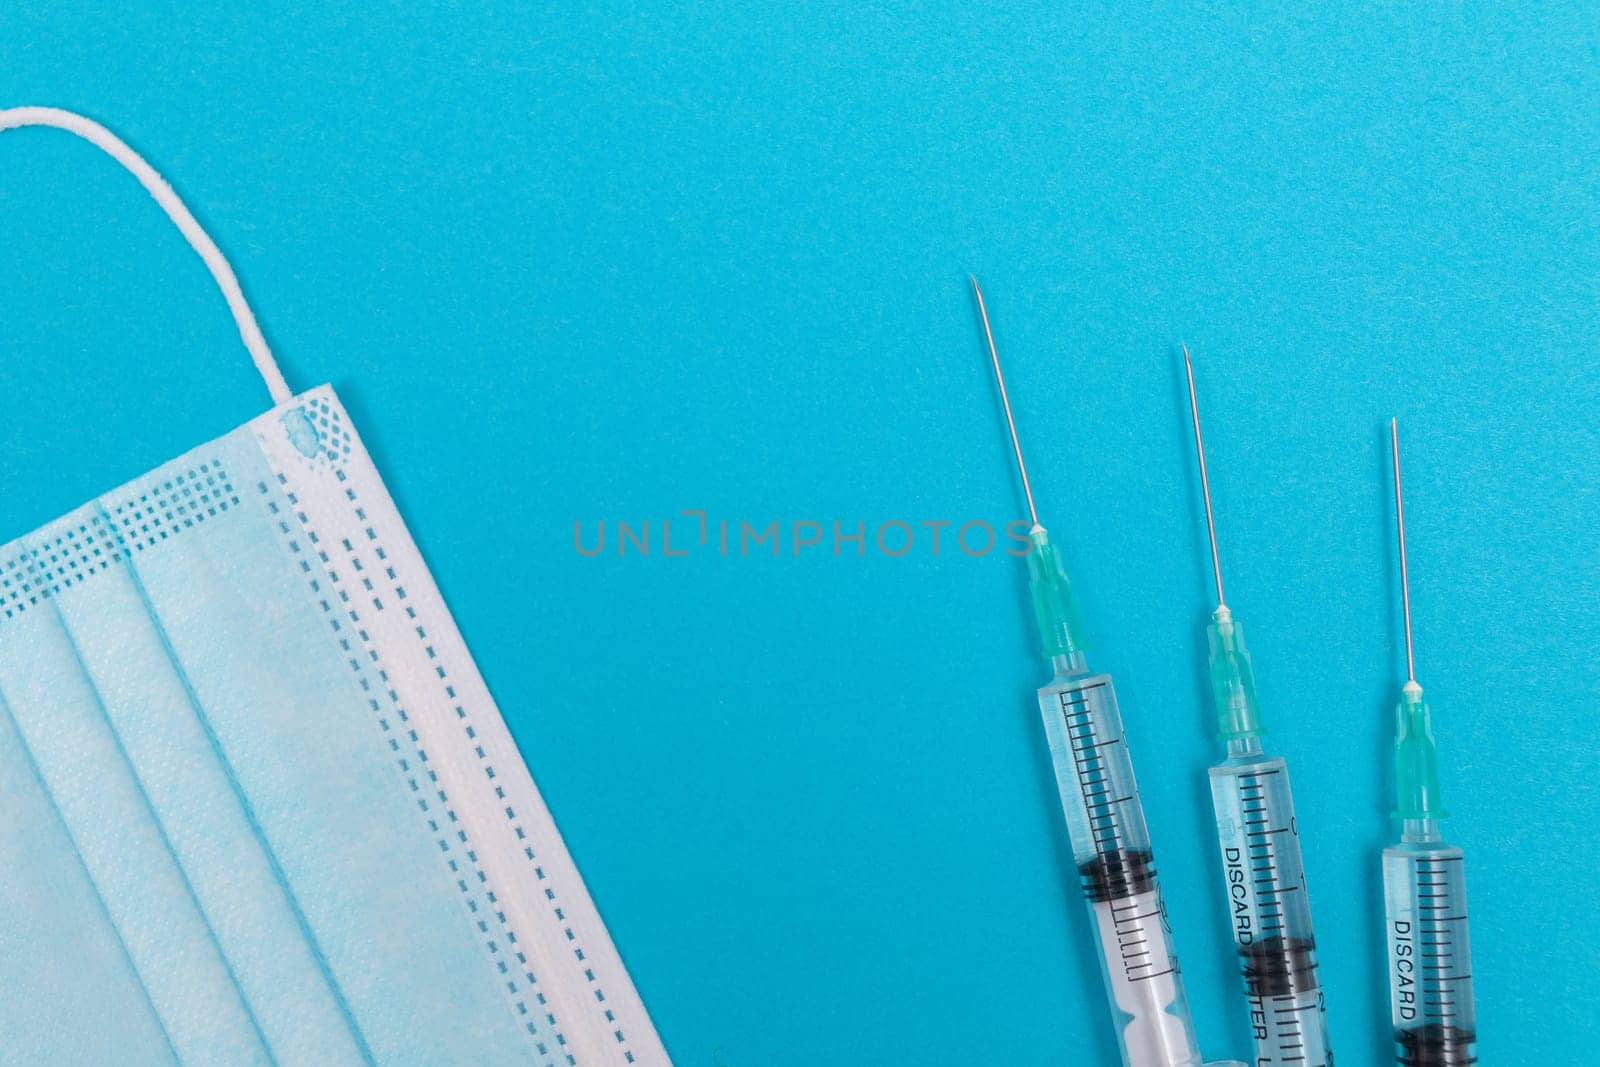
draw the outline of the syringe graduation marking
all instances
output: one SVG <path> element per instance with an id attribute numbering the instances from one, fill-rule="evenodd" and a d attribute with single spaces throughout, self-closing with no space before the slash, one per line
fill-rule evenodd
<path id="1" fill-rule="evenodd" d="M 1261 779 L 1277 775 L 1279 770 L 1269 770 L 1239 774 L 1241 807 L 1262 932 L 1265 937 L 1281 936 L 1283 928 L 1282 894 L 1293 891 L 1299 887 L 1279 887 L 1278 882 L 1278 868 L 1271 836 L 1287 828 L 1269 829 L 1268 807 Z"/>
<path id="2" fill-rule="evenodd" d="M 1248 991 L 1255 997 L 1287 997 L 1315 988 L 1314 939 L 1288 936 L 1285 902 L 1289 895 L 1303 891 L 1303 885 L 1286 883 L 1279 860 L 1276 844 L 1279 835 L 1292 832 L 1291 826 L 1272 826 L 1266 796 L 1267 782 L 1283 773 L 1281 767 L 1245 772 L 1233 776 L 1236 781 L 1258 926 L 1253 941 L 1239 947 Z M 1280 1035 L 1299 1036 L 1301 1026 L 1296 1020 L 1289 1028 L 1277 1030 Z M 1318 1006 L 1315 1000 L 1308 1005 L 1296 1005 L 1289 1009 L 1292 1015 Z"/>
<path id="3" fill-rule="evenodd" d="M 1127 849 L 1121 812 L 1124 806 L 1136 802 L 1132 795 L 1116 795 L 1109 771 L 1114 756 L 1126 745 L 1121 735 L 1105 735 L 1105 723 L 1095 715 L 1090 703 L 1106 685 L 1100 680 L 1058 694 L 1079 794 L 1082 799 L 1096 855 L 1078 868 L 1086 895 L 1093 904 L 1132 898 L 1154 889 L 1156 874 L 1149 849 Z M 1119 924 L 1130 917 L 1114 915 Z"/>
<path id="4" fill-rule="evenodd" d="M 1128 795 L 1108 799 L 1112 785 L 1106 770 L 1106 753 L 1101 751 L 1123 745 L 1121 737 L 1099 738 L 1095 731 L 1095 724 L 1088 706 L 1087 691 L 1101 687 L 1097 684 L 1060 695 L 1080 791 L 1084 798 L 1098 852 L 1112 851 L 1117 846 L 1119 835 L 1114 813 L 1115 808 L 1131 799 Z"/>
<path id="5" fill-rule="evenodd" d="M 1149 970 L 1154 966 L 1148 946 L 1148 940 L 1144 935 L 1147 921 L 1164 921 L 1159 907 L 1143 912 L 1138 911 L 1147 904 L 1137 899 L 1130 899 L 1110 905 L 1127 978 L 1132 982 L 1146 981 L 1177 972 L 1177 960 L 1169 956 L 1169 967 L 1159 971 Z"/>
<path id="6" fill-rule="evenodd" d="M 1459 927 L 1467 921 L 1467 915 L 1440 915 L 1436 913 L 1450 911 L 1452 877 L 1448 869 L 1451 865 L 1464 866 L 1464 857 L 1430 858 L 1417 860 L 1418 936 L 1422 968 L 1434 982 L 1427 984 L 1422 998 L 1425 1005 L 1437 1009 L 1428 1013 L 1438 1018 L 1453 1017 L 1461 984 L 1471 979 L 1471 973 L 1452 974 Z"/>

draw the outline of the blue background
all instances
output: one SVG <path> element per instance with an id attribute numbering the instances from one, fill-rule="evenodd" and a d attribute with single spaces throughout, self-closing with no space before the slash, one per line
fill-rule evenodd
<path id="1" fill-rule="evenodd" d="M 1230 601 L 1247 627 L 1274 746 L 1293 766 L 1339 1062 L 1379 1063 L 1389 1048 L 1377 852 L 1387 839 L 1389 711 L 1403 673 L 1383 420 L 1402 418 L 1420 675 L 1436 711 L 1453 837 L 1469 851 L 1482 1057 L 1493 1065 L 1573 1062 L 1600 1038 L 1594 1003 L 1599 638 L 1600 15 L 1580 4 L 1542 6 L 1536 18 L 1460 5 L 1360 5 L 1340 14 L 1285 14 L 1272 5 L 1160 5 L 1136 15 L 1077 5 L 819 6 L 768 16 L 738 2 L 667 8 L 369 5 L 365 11 L 159 3 L 109 16 L 100 4 L 0 9 L 0 102 L 71 106 L 111 124 L 169 176 L 234 260 L 292 383 L 334 382 L 351 408 L 450 600 L 669 1047 L 682 1065 L 1110 1063 L 1114 1054 L 1031 691 L 1043 681 L 1015 558 L 918 547 L 903 558 L 831 553 L 661 558 L 659 524 L 687 508 L 736 522 L 835 522 L 1010 521 L 1022 508 L 965 277 L 984 279 L 1041 505 L 1080 588 L 1099 664 L 1117 676 L 1202 1044 L 1213 1057 L 1245 1050 L 1203 776 L 1213 758 L 1201 683 L 1209 579 L 1176 341 L 1196 354 Z M 0 136 L 0 541 L 263 411 L 266 399 L 203 268 L 129 177 L 64 133 Z M 652 555 L 580 557 L 572 524 L 652 521 Z"/>

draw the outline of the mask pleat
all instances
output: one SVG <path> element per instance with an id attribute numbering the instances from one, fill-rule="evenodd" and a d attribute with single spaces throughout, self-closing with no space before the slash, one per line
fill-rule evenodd
<path id="1" fill-rule="evenodd" d="M 159 619 L 169 655 L 184 667 L 190 700 L 199 708 L 281 875 L 295 890 L 295 904 L 353 1019 L 377 1062 L 451 1062 L 463 1047 L 476 1049 L 481 1061 L 567 1063 L 533 1006 L 523 1013 L 507 1010 L 507 985 L 518 977 L 509 946 L 485 947 L 485 932 L 495 920 L 452 826 L 440 814 L 426 768 L 404 760 L 415 749 L 400 711 L 357 643 L 334 626 L 345 613 L 289 558 L 273 527 L 261 520 L 262 498 L 205 521 L 205 537 L 176 536 L 133 556 L 147 614 Z M 232 481 L 247 494 L 272 495 L 264 462 L 252 443 L 223 456 Z M 329 641 L 341 642 L 344 657 L 328 655 Z"/>
<path id="2" fill-rule="evenodd" d="M 273 1062 L 260 1031 L 148 798 L 106 713 L 104 700 L 85 664 L 80 645 L 63 621 L 53 595 L 44 595 L 24 615 L 6 621 L 0 667 L 0 691 L 17 730 L 126 951 L 127 956 L 178 1058 L 245 1064 Z M 30 551 L 30 564 L 37 570 L 37 556 Z"/>
<path id="3" fill-rule="evenodd" d="M 0 1058 L 7 1062 L 303 1064 L 421 1063 L 658 1064 L 666 1055 L 480 677 L 378 477 L 331 392 L 324 389 L 175 460 L 0 551 L 0 929 L 0 987 L 22 992 L 0 1011 Z"/>
<path id="4" fill-rule="evenodd" d="M 174 656 L 160 620 L 150 610 L 134 558 L 124 551 L 117 565 L 94 578 L 92 588 L 55 599 L 111 725 L 218 944 L 274 1058 L 286 1063 L 355 1064 L 370 1058 L 271 855 L 192 690 L 184 667 Z"/>
<path id="5" fill-rule="evenodd" d="M 0 701 L 0 866 L 0 988 L 27 992 L 33 1010 L 4 1014 L 0 1037 L 5 1058 L 17 1062 L 175 1064 L 172 1046 L 56 808 L 44 788 L 5 702 Z"/>

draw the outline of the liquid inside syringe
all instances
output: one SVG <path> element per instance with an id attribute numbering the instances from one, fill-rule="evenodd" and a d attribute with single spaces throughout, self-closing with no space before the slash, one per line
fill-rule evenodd
<path id="1" fill-rule="evenodd" d="M 1086 674 L 1081 654 L 1056 657 L 1057 678 L 1039 691 L 1040 706 L 1077 870 L 1097 937 L 1111 1004 L 1120 1021 L 1124 1060 L 1129 1064 L 1196 1065 L 1201 1063 L 1160 892 L 1150 842 L 1110 677 Z"/>
<path id="2" fill-rule="evenodd" d="M 1396 1045 L 1396 1062 L 1404 1067 L 1463 1067 L 1476 1062 L 1476 1038 L 1463 852 L 1438 840 L 1405 841 L 1384 851 L 1383 858 L 1392 1011 Z M 1413 828 L 1407 837 L 1426 837 L 1425 832 Z"/>
<path id="3" fill-rule="evenodd" d="M 1316 951 L 1286 764 L 1281 758 L 1264 757 L 1255 745 L 1242 747 L 1242 755 L 1211 768 L 1210 775 L 1232 929 L 1250 1008 L 1250 1022 L 1258 1066 L 1329 1067 L 1333 1061 L 1327 1033 L 1324 998 L 1318 979 Z"/>

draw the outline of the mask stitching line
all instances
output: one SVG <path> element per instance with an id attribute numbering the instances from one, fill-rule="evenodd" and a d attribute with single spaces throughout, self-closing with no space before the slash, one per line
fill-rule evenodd
<path id="1" fill-rule="evenodd" d="M 521 964 L 530 983 L 538 984 L 525 952 L 521 949 L 515 933 L 505 912 L 499 905 L 498 894 L 490 887 L 486 873 L 478 862 L 476 851 L 468 842 L 464 831 L 458 830 L 458 834 L 468 849 L 467 854 L 480 883 L 483 887 L 488 901 L 494 908 L 495 915 L 506 933 L 508 941 L 514 946 L 517 961 Z M 380 679 L 388 686 L 388 676 L 365 630 L 359 628 L 358 633 L 377 667 Z M 348 541 L 344 542 L 352 567 L 359 572 L 364 570 L 359 555 Z M 421 744 L 415 729 L 408 729 L 408 735 L 416 746 L 418 754 L 423 761 L 427 761 L 427 754 Z M 438 794 L 452 821 L 457 818 L 454 809 L 445 797 L 444 791 L 440 790 Z M 541 1004 L 546 1007 L 547 1015 L 554 1025 L 554 1018 L 541 992 L 540 997 Z M 405 600 L 404 588 L 396 585 L 394 589 L 399 600 Z M 379 597 L 373 597 L 374 609 L 380 611 L 385 610 Z M 398 693 L 391 687 L 388 691 L 391 698 L 399 708 Z M 360 521 L 365 521 L 363 510 L 358 507 L 355 513 Z M 350 612 L 353 621 L 359 625 L 358 613 L 353 608 Z M 571 1053 L 565 1053 L 568 1064 L 575 1064 L 575 1059 Z M 414 610 L 407 606 L 408 618 L 415 622 Z M 432 649 L 428 647 L 427 652 L 429 660 L 437 659 Z M 440 678 L 444 677 L 443 669 L 436 666 L 435 670 Z M 375 535 L 368 526 L 369 539 L 376 541 Z M 565 1043 L 565 1035 L 559 1035 L 558 1040 L 564 1047 Z M 573 940 L 572 932 L 568 928 L 566 932 L 569 940 Z M 370 585 L 370 579 L 363 579 L 363 585 Z M 434 779 L 434 774 L 429 770 L 430 780 Z M 478 753 L 482 759 L 481 746 Z M 386 566 L 386 572 L 393 569 Z M 540 877 L 544 878 L 541 870 Z M 381 551 L 381 546 L 376 546 Z"/>
<path id="2" fill-rule="evenodd" d="M 102 890 L 90 870 L 79 846 L 52 792 L 44 779 L 42 772 L 4 693 L 0 689 L 0 711 L 10 722 L 21 752 L 37 785 L 59 822 L 62 833 L 95 897 L 126 962 L 130 976 L 138 987 L 174 1063 L 180 1063 L 173 1041 L 132 956 L 120 927 L 111 912 Z"/>
<path id="3" fill-rule="evenodd" d="M 482 918 L 477 915 L 478 907 L 460 870 L 458 862 L 453 857 L 447 859 L 447 866 L 457 878 L 457 887 L 466 899 L 467 906 L 491 956 L 496 957 L 499 952 Z M 346 652 L 352 651 L 331 603 L 323 594 L 315 577 L 308 577 L 308 583 Z M 279 471 L 277 477 L 300 524 L 313 544 L 319 543 L 319 539 L 305 512 L 299 509 L 297 495 L 287 488 L 287 477 Z M 409 723 L 409 717 L 392 689 L 387 686 L 387 676 L 381 667 L 378 655 L 363 638 L 369 654 L 402 723 Z M 437 821 L 430 813 L 425 798 L 418 797 L 418 802 L 442 849 L 448 854 L 448 841 Z M 325 551 L 318 549 L 316 554 L 322 562 L 323 572 L 347 604 L 348 596 L 339 586 L 340 582 Z M 458 828 L 455 833 L 487 893 L 487 881 L 473 856 L 471 846 L 464 832 Z M 530 1012 L 526 1004 L 519 996 L 515 979 L 503 984 L 519 1015 L 528 1016 Z M 564 1048 L 566 1039 L 539 991 L 535 989 L 557 1043 Z M 425 769 L 451 822 L 458 820 L 442 789 L 437 788 L 436 774 L 430 769 Z M 408 761 L 401 755 L 395 760 L 414 792 L 421 791 Z M 370 694 L 370 684 L 364 676 L 359 659 L 352 655 L 348 663 L 358 677 L 363 691 Z M 420 762 L 426 767 L 427 757 L 414 730 L 408 728 L 407 733 L 414 745 Z M 540 1047 L 540 1054 L 548 1058 L 552 1054 L 539 1043 L 539 1034 L 532 1021 L 523 1024 L 527 1032 Z M 515 938 L 502 913 L 495 912 L 510 941 L 515 944 Z M 292 539 L 287 543 L 292 553 L 302 555 L 304 550 Z M 346 609 L 360 634 L 360 617 L 355 611 Z M 378 723 L 386 734 L 392 729 L 380 715 Z M 378 702 L 369 696 L 369 705 L 376 714 L 380 711 Z M 287 523 L 278 518 L 280 533 L 289 534 Z M 270 513 L 277 515 L 277 504 L 269 500 L 267 504 Z M 398 743 L 390 736 L 389 743 L 392 752 L 399 752 Z M 312 571 L 311 565 L 302 558 L 302 568 L 309 576 Z M 505 962 L 496 959 L 496 967 L 505 975 Z M 262 495 L 270 493 L 265 483 L 257 483 Z M 531 984 L 537 985 L 537 980 L 529 969 L 526 974 Z M 565 1054 L 569 1065 L 575 1063 L 570 1054 Z"/>
<path id="4" fill-rule="evenodd" d="M 192 685 L 173 648 L 165 626 L 154 606 L 136 566 L 131 557 L 124 562 L 134 588 L 152 623 L 162 648 L 202 731 L 244 816 L 247 826 L 260 847 L 273 877 L 281 891 L 312 957 L 364 1061 L 369 1064 L 376 1063 L 373 1055 L 323 951 L 252 806 Z"/>
<path id="5" fill-rule="evenodd" d="M 444 791 L 438 787 L 437 778 L 431 768 L 426 768 L 427 756 L 414 729 L 409 726 L 410 719 L 396 692 L 389 686 L 389 680 L 380 658 L 366 639 L 365 631 L 360 629 L 360 618 L 357 612 L 347 607 L 346 611 L 368 650 L 373 666 L 391 701 L 426 773 L 450 822 L 457 823 L 457 817 Z M 464 831 L 457 826 L 455 833 L 492 904 L 486 881 L 477 865 L 471 844 Z M 339 594 L 342 603 L 348 605 L 349 598 L 325 553 L 319 549 L 318 554 L 324 563 L 325 573 Z M 419 805 L 440 844 L 444 846 L 446 839 L 438 822 L 429 811 L 426 799 L 418 796 Z M 565 1046 L 565 1037 L 541 994 L 535 989 L 535 994 L 546 1011 L 546 1018 L 554 1033 L 558 1045 Z M 420 794 L 420 786 L 408 760 L 399 755 L 397 762 L 413 791 Z M 489 938 L 488 926 L 479 915 L 477 903 L 469 898 L 467 904 L 481 935 Z M 456 861 L 452 858 L 448 863 L 452 873 L 457 875 L 457 883 L 463 895 L 469 892 Z M 315 538 L 315 532 L 305 512 L 297 511 L 296 516 L 310 537 Z M 511 943 L 515 944 L 515 936 L 507 925 L 503 914 L 496 911 L 497 916 Z M 528 1008 L 522 999 L 513 999 L 519 1014 L 527 1014 Z M 492 938 L 485 942 L 492 956 L 499 954 Z M 507 992 L 517 998 L 515 981 L 507 983 Z M 537 981 L 531 971 L 526 971 L 530 983 L 536 985 Z M 351 657 L 352 669 L 359 669 L 359 660 Z M 526 1024 L 530 1036 L 538 1036 L 531 1024 Z M 391 751 L 398 752 L 398 744 L 390 738 Z M 502 975 L 506 973 L 503 961 L 496 961 Z M 297 499 L 291 491 L 289 498 L 291 505 L 297 505 Z M 340 639 L 346 650 L 350 651 L 347 640 Z M 390 728 L 380 718 L 380 723 L 386 731 Z M 541 1047 L 541 1054 L 549 1056 L 549 1052 Z M 363 689 L 369 684 L 363 679 Z M 569 1065 L 573 1059 L 567 1055 Z"/>
<path id="6" fill-rule="evenodd" d="M 496 776 L 482 744 L 477 742 L 475 729 L 464 709 L 466 702 L 459 699 L 443 667 L 438 665 L 435 650 L 428 642 L 424 629 L 418 625 L 414 630 L 429 661 L 435 664 L 434 671 L 457 717 L 464 725 L 467 737 L 474 742 L 474 753 L 484 768 L 486 780 L 493 782 Z M 345 487 L 345 497 L 368 539 L 377 549 L 396 600 L 405 601 L 407 594 L 392 565 L 387 565 L 386 553 L 376 543 L 378 539 L 354 490 L 347 484 L 342 462 L 329 452 L 334 474 Z M 310 402 L 323 418 L 321 424 L 337 440 L 342 433 L 344 441 L 343 456 L 349 456 L 349 439 L 356 437 L 353 428 L 347 431 L 342 428 L 339 410 L 325 398 L 319 396 Z M 544 891 L 554 917 L 562 924 L 563 933 L 572 946 L 577 962 L 587 964 L 587 958 L 552 888 L 546 884 Z M 635 1060 L 622 1028 L 617 1026 L 614 1013 L 607 1007 L 601 1007 L 626 1062 L 632 1064 Z M 593 989 L 597 1004 L 604 1005 L 607 998 L 592 967 L 585 965 L 583 973 Z M 526 833 L 510 805 L 502 809 L 519 841 L 527 841 Z M 533 863 L 536 876 L 542 882 L 546 882 L 546 876 L 531 845 L 524 845 L 523 851 L 526 861 Z M 345 542 L 344 547 L 351 555 L 352 566 L 358 571 L 362 569 L 349 542 Z M 487 877 L 473 859 L 480 879 L 487 889 Z M 364 631 L 357 630 L 371 653 L 373 649 Z M 503 787 L 496 784 L 494 788 L 497 798 L 504 799 Z M 377 611 L 385 610 L 376 595 L 372 600 Z M 415 611 L 407 606 L 408 618 L 415 622 Z M 497 909 L 502 925 L 506 924 L 504 913 Z M 530 970 L 528 975 L 530 982 L 535 981 Z M 398 707 L 398 699 L 391 689 L 391 697 L 395 698 Z M 303 513 L 298 515 L 304 524 L 305 518 Z M 416 740 L 415 731 L 411 731 L 412 739 Z M 524 955 L 519 951 L 518 956 L 525 961 Z M 507 926 L 509 936 L 515 937 Z M 366 586 L 371 591 L 369 579 Z M 495 899 L 491 891 L 491 902 Z"/>

